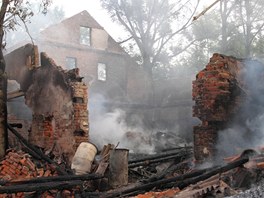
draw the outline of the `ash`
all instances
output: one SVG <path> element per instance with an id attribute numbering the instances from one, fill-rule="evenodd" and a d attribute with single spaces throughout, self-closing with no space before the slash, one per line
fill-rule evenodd
<path id="1" fill-rule="evenodd" d="M 229 198 L 263 198 L 264 196 L 264 180 L 263 178 L 260 182 L 254 185 L 253 186 L 253 187 L 236 195 L 228 197 Z"/>

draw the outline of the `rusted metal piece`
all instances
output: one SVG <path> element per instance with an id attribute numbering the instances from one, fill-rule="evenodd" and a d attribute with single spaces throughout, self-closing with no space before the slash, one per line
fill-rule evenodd
<path id="1" fill-rule="evenodd" d="M 110 151 L 109 166 L 109 186 L 113 188 L 129 184 L 128 183 L 128 149 L 114 149 Z"/>

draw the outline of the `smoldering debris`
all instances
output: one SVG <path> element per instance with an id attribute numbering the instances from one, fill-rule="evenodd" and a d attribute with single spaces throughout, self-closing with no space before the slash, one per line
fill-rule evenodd
<path id="1" fill-rule="evenodd" d="M 188 143 L 175 132 L 169 131 L 161 131 L 157 129 L 148 130 L 144 127 L 141 119 L 135 116 L 130 126 L 127 122 L 127 115 L 125 111 L 121 109 L 108 109 L 105 104 L 108 103 L 102 95 L 96 95 L 89 100 L 90 122 L 90 137 L 93 142 L 100 148 L 105 144 L 109 142 L 115 144 L 119 143 L 120 148 L 121 147 L 130 149 L 130 153 L 138 153 L 147 154 L 154 153 L 163 149 L 171 148 L 176 147 L 184 146 Z M 131 116 L 129 120 L 131 121 Z"/>

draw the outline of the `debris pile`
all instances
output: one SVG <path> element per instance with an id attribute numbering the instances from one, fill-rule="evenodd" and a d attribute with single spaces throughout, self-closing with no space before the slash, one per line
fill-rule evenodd
<path id="1" fill-rule="evenodd" d="M 229 196 L 237 194 L 242 190 L 250 188 L 251 185 L 259 181 L 263 178 L 264 162 L 264 155 L 261 151 L 256 151 L 252 149 L 246 150 L 239 155 L 229 157 L 224 159 L 223 164 L 207 167 L 202 164 L 195 164 L 193 160 L 193 155 L 192 148 L 188 147 L 176 148 L 173 150 L 145 156 L 140 158 L 135 158 L 135 155 L 127 159 L 128 150 L 118 149 L 116 145 L 109 144 L 104 146 L 100 153 L 96 155 L 92 163 L 90 173 L 84 173 L 77 175 L 61 166 L 62 171 L 58 171 L 57 164 L 48 163 L 46 160 L 36 158 L 22 151 L 9 150 L 5 158 L 0 163 L 0 197 L 25 197 L 29 195 L 34 196 L 40 195 L 46 197 L 59 197 L 57 196 L 74 197 L 76 196 L 110 198 L 115 197 L 134 197 L 139 198 L 150 197 L 177 197 L 181 198 L 194 197 L 207 197 L 205 196 L 220 197 Z M 112 167 L 118 167 L 122 164 L 122 172 Z M 118 155 L 112 154 L 118 150 L 122 151 Z M 123 183 L 118 182 L 121 177 Z"/>
<path id="2" fill-rule="evenodd" d="M 199 126 L 194 127 L 194 148 L 186 146 L 165 149 L 160 151 L 163 145 L 158 143 L 158 153 L 145 155 L 140 158 L 138 153 L 129 154 L 129 150 L 120 148 L 116 145 L 106 144 L 98 154 L 96 146 L 88 141 L 88 134 L 89 130 L 87 104 L 87 87 L 83 83 L 77 69 L 65 71 L 55 64 L 46 54 L 41 53 L 41 67 L 38 67 L 35 60 L 34 67 L 23 71 L 31 77 L 29 79 L 19 78 L 19 82 L 23 83 L 23 93 L 26 97 L 26 101 L 33 111 L 33 120 L 28 139 L 23 136 L 9 124 L 7 124 L 8 129 L 21 143 L 21 150 L 8 150 L 7 154 L 0 164 L 0 197 L 91 197 L 102 198 L 125 197 L 176 197 L 180 198 L 193 197 L 221 197 L 233 195 L 259 181 L 263 177 L 264 161 L 264 156 L 262 152 L 249 149 L 238 155 L 227 158 L 219 165 L 212 165 L 200 164 L 205 158 L 212 157 L 215 153 L 215 145 L 218 136 L 217 132 L 227 126 L 228 122 L 237 114 L 248 93 L 249 87 L 245 80 L 247 69 L 244 61 L 218 54 L 214 54 L 206 68 L 199 73 L 193 83 L 193 97 L 195 101 L 193 112 L 203 123 Z M 130 140 L 139 139 L 146 144 L 150 143 L 149 139 L 144 139 L 141 133 L 125 133 Z M 160 142 L 162 137 L 168 142 L 168 138 L 162 132 L 158 132 L 157 136 Z M 28 44 L 27 47 L 37 49 Z M 30 66 L 33 62 L 25 64 Z M 22 94 L 18 92 L 15 97 Z M 18 49 L 15 53 L 21 53 Z"/>
<path id="3" fill-rule="evenodd" d="M 33 161 L 32 162 L 32 157 L 28 154 L 20 150 L 21 151 L 15 152 L 14 150 L 10 150 L 6 155 L 4 160 L 1 161 L 0 174 L 0 176 L 6 180 L 10 181 L 11 180 L 19 180 L 32 178 L 36 177 L 40 177 L 44 176 L 44 177 L 57 175 L 57 174 L 53 167 L 47 164 L 48 165 L 41 164 L 37 167 Z"/>

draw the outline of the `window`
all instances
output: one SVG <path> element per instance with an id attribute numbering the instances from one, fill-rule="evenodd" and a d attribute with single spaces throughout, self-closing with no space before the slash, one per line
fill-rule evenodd
<path id="1" fill-rule="evenodd" d="M 66 66 L 65 64 L 66 69 L 71 70 L 69 69 L 73 69 L 77 67 L 77 61 L 75 57 L 66 57 Z"/>
<path id="2" fill-rule="evenodd" d="M 91 36 L 91 29 L 88 27 L 82 27 L 81 25 L 80 30 L 80 44 L 90 46 L 91 44 L 91 40 L 90 42 Z"/>
<path id="3" fill-rule="evenodd" d="M 103 63 L 98 63 L 98 71 L 97 69 L 98 80 L 105 81 L 106 81 L 106 65 Z"/>

